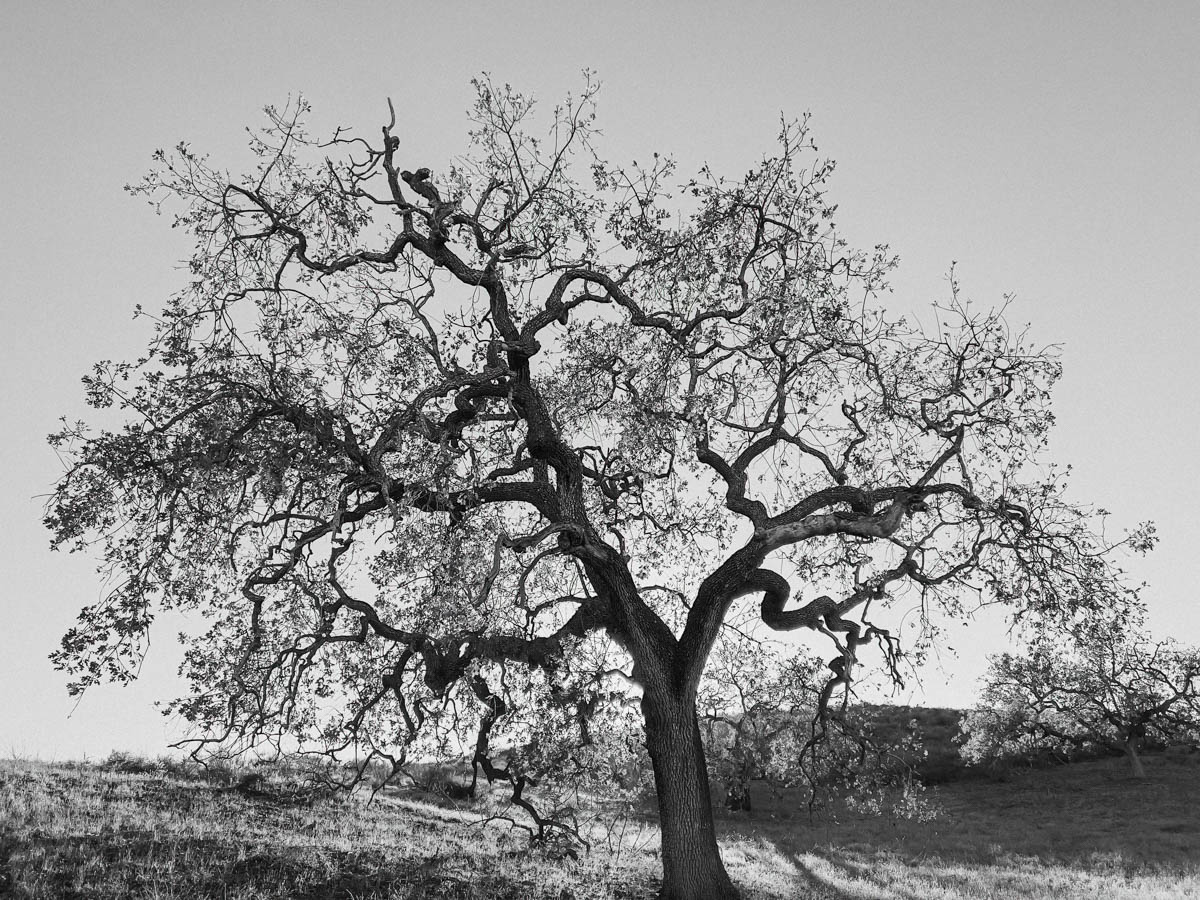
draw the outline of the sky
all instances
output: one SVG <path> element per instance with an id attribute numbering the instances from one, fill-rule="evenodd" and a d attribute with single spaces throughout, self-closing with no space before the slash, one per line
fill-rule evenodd
<path id="1" fill-rule="evenodd" d="M 1154 634 L 1200 644 L 1200 613 L 1195 592 L 1200 554 L 1200 293 L 1195 269 L 1200 260 L 1200 22 L 1192 3 L 1011 3 L 515 3 L 111 2 L 91 4 L 10 0 L 0 13 L 0 80 L 3 84 L 0 318 L 0 516 L 7 538 L 0 571 L 0 753 L 59 760 L 103 756 L 113 749 L 157 754 L 179 733 L 153 707 L 173 695 L 178 620 L 160 619 L 138 684 L 94 689 L 76 705 L 46 658 L 80 610 L 104 592 L 92 558 L 51 552 L 41 505 L 63 466 L 44 440 L 60 418 L 87 417 L 79 380 L 98 359 L 136 358 L 148 335 L 133 306 L 160 307 L 183 282 L 187 239 L 122 188 L 148 170 L 152 151 L 184 140 L 231 171 L 247 165 L 244 128 L 262 123 L 261 109 L 301 93 L 312 103 L 314 132 L 341 124 L 377 136 L 390 97 L 398 109 L 404 167 L 437 169 L 465 150 L 471 78 L 484 71 L 550 104 L 582 85 L 581 69 L 593 69 L 604 86 L 598 101 L 603 150 L 611 160 L 645 159 L 655 151 L 675 156 L 682 174 L 703 166 L 738 177 L 770 149 L 780 118 L 808 113 L 820 151 L 839 162 L 831 187 L 843 232 L 859 247 L 887 242 L 902 258 L 888 306 L 920 317 L 948 294 L 946 275 L 953 261 L 963 294 L 985 307 L 1012 296 L 1008 315 L 1044 344 L 1062 344 L 1065 374 L 1055 396 L 1054 459 L 1074 466 L 1072 497 L 1112 510 L 1111 534 L 1154 519 L 1162 541 L 1153 555 L 1127 561 L 1131 579 L 1143 582 Z M 941 658 L 898 702 L 966 706 L 990 654 L 1005 647 L 1004 621 L 991 616 L 948 632 Z"/>

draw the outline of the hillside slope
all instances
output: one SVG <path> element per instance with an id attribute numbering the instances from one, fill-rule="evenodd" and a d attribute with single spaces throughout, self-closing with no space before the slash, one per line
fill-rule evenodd
<path id="1" fill-rule="evenodd" d="M 479 813 L 402 790 L 367 805 L 362 799 L 306 801 L 276 789 L 249 796 L 202 781 L 161 775 L 112 773 L 85 765 L 0 762 L 0 895 L 7 899 L 221 898 L 225 900 L 459 898 L 622 900 L 653 897 L 658 869 L 654 826 L 635 818 L 592 831 L 593 851 L 579 858 L 529 849 L 523 833 L 502 821 L 478 825 Z M 927 794 L 942 813 L 927 823 L 836 811 L 811 819 L 806 810 L 775 807 L 754 817 L 722 816 L 723 850 L 729 869 L 748 898 L 874 898 L 878 900 L 1103 897 L 1107 900 L 1200 897 L 1200 761 L 1151 756 L 1146 782 L 1131 780 L 1119 759 L 1013 773 L 1008 782 L 978 780 L 941 785 Z"/>

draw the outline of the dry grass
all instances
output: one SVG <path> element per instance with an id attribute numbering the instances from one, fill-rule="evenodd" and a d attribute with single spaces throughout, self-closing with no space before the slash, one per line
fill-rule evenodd
<path id="1" fill-rule="evenodd" d="M 501 824 L 471 825 L 477 814 L 399 791 L 367 805 L 360 799 L 299 802 L 280 792 L 254 798 L 173 773 L 139 774 L 105 772 L 90 766 L 11 761 L 0 763 L 0 896 L 19 898 L 221 898 L 225 900 L 457 898 L 628 900 L 654 895 L 658 865 L 654 829 L 642 822 L 626 823 L 624 833 L 594 833 L 598 850 L 577 860 L 529 850 L 523 833 Z M 1146 782 L 1134 782 L 1117 759 L 1018 773 L 1005 783 L 978 781 L 941 785 L 934 796 L 945 812 L 930 824 L 842 814 L 815 817 L 778 803 L 749 818 L 723 818 L 724 860 L 748 897 L 979 900 L 983 898 L 1200 898 L 1200 762 L 1151 757 Z"/>
<path id="2" fill-rule="evenodd" d="M 1155 756 L 1146 758 L 1148 778 L 1139 782 L 1130 777 L 1124 760 L 1114 759 L 1014 772 L 1003 782 L 978 779 L 945 784 L 929 792 L 943 812 L 935 821 L 924 823 L 846 815 L 785 820 L 786 808 L 765 809 L 766 822 L 745 822 L 727 835 L 734 845 L 769 845 L 777 854 L 778 884 L 761 888 L 764 896 L 803 897 L 802 884 L 816 897 L 894 900 L 981 900 L 985 898 L 1101 898 L 1111 900 L 1200 898 L 1200 759 L 1176 760 Z"/>
<path id="3" fill-rule="evenodd" d="M 471 826 L 477 816 L 433 804 L 385 797 L 368 806 L 362 798 L 317 800 L 313 805 L 289 800 L 286 794 L 247 797 L 205 782 L 144 774 L 109 773 L 92 767 L 0 762 L 0 896 L 6 888 L 18 898 L 221 898 L 225 900 L 365 898 L 608 898 L 622 896 L 620 884 L 648 884 L 653 870 L 613 864 L 608 856 L 560 861 L 530 851 L 523 833 L 501 825 Z"/>

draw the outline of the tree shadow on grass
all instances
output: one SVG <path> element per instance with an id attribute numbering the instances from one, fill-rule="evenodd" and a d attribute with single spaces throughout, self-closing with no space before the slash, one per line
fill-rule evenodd
<path id="1" fill-rule="evenodd" d="M 1168 877 L 1194 878 L 1200 821 L 1194 812 L 1200 802 L 1200 766 L 1147 756 L 1148 778 L 1132 779 L 1120 759 L 1079 763 L 1041 770 L 1018 771 L 1002 782 L 981 777 L 940 786 L 927 794 L 939 815 L 930 821 L 898 820 L 888 816 L 872 817 L 845 812 L 807 822 L 791 808 L 763 809 L 780 816 L 780 822 L 758 821 L 762 836 L 824 887 L 902 897 L 902 886 L 919 880 L 930 890 L 955 889 L 970 897 L 963 881 L 998 878 L 1005 872 L 1020 874 L 1052 867 L 1073 878 L 1142 878 L 1150 871 Z M 879 870 L 891 866 L 899 875 L 880 877 Z"/>
<path id="2" fill-rule="evenodd" d="M 939 872 L 928 866 L 918 866 L 901 862 L 902 869 L 896 866 L 899 856 L 885 852 L 876 855 L 829 848 L 824 850 L 792 853 L 792 860 L 821 898 L 888 900 L 923 900 L 930 896 L 961 897 L 966 898 L 976 896 L 969 877 L 961 872 Z"/>
<path id="3" fill-rule="evenodd" d="M 833 883 L 831 879 L 822 876 L 798 854 L 792 854 L 791 859 L 796 869 L 800 873 L 804 886 L 808 889 L 800 896 L 811 896 L 825 900 L 857 900 L 857 896 L 846 892 Z"/>
<path id="4" fill-rule="evenodd" d="M 815 898 L 853 898 L 857 900 L 924 900 L 929 897 L 969 900 L 982 896 L 1044 898 L 1064 896 L 1107 896 L 1125 898 L 1152 896 L 1192 897 L 1198 878 L 1183 872 L 1168 873 L 1155 871 L 1128 872 L 1116 861 L 1100 859 L 1077 865 L 1045 862 L 1034 857 L 1005 859 L 971 863 L 938 859 L 908 859 L 885 850 L 876 853 L 832 847 L 793 854 L 795 866 L 806 874 Z"/>

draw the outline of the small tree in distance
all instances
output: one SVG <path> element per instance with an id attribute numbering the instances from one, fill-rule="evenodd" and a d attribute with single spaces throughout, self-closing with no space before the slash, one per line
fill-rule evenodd
<path id="1" fill-rule="evenodd" d="M 763 642 L 750 637 L 753 622 L 737 622 L 738 631 L 723 636 L 713 648 L 698 692 L 697 705 L 710 774 L 724 790 L 724 805 L 733 810 L 751 811 L 750 782 L 764 779 L 775 785 L 786 785 L 797 780 L 795 769 L 800 762 L 801 750 L 824 681 L 819 660 L 791 647 L 786 651 L 774 642 Z"/>
<path id="2" fill-rule="evenodd" d="M 751 784 L 757 782 L 776 794 L 788 789 L 792 802 L 807 802 L 810 810 L 840 797 L 853 804 L 867 801 L 866 794 L 879 794 L 912 779 L 913 766 L 924 752 L 913 723 L 903 733 L 878 721 L 870 707 L 850 704 L 847 694 L 831 709 L 828 705 L 829 671 L 818 659 L 795 647 L 750 637 L 752 624 L 737 616 L 712 652 L 697 696 L 700 725 L 712 780 L 724 791 L 723 801 L 728 809 L 752 812 Z"/>
<path id="3" fill-rule="evenodd" d="M 817 156 L 805 121 L 783 124 L 775 151 L 731 181 L 708 171 L 678 182 L 669 158 L 616 167 L 596 153 L 591 79 L 538 129 L 529 97 L 477 81 L 470 154 L 438 172 L 412 164 L 420 137 L 398 129 L 394 113 L 375 141 L 340 131 L 320 142 L 304 131 L 304 104 L 277 112 L 253 139 L 258 169 L 238 179 L 184 146 L 156 154 L 155 169 L 133 192 L 176 211 L 175 224 L 196 236 L 188 282 L 164 309 L 147 355 L 135 363 L 101 363 L 86 381 L 90 403 L 125 414 L 115 431 L 68 424 L 52 441 L 70 460 L 46 510 L 57 546 L 100 550 L 116 589 L 84 611 L 56 657 L 79 691 L 98 680 L 134 678 L 156 608 L 192 611 L 210 627 L 189 643 L 183 668 L 194 690 L 171 706 L 209 742 L 229 748 L 255 741 L 390 759 L 393 764 L 462 746 L 478 777 L 507 782 L 540 836 L 562 820 L 539 812 L 525 790 L 545 767 L 587 775 L 590 748 L 635 714 L 652 764 L 662 832 L 663 898 L 736 897 L 719 857 L 696 704 L 707 662 L 732 610 L 754 597 L 760 630 L 820 632 L 834 645 L 820 708 L 849 686 L 863 646 L 877 642 L 894 664 L 900 647 L 885 618 L 896 603 L 919 604 L 930 617 L 993 601 L 1052 618 L 1127 600 L 1084 511 L 1064 500 L 1061 472 L 1042 463 L 1059 360 L 993 311 L 971 310 L 953 284 L 929 329 L 884 314 L 877 301 L 895 261 L 884 246 L 860 253 L 840 239 L 825 191 L 834 164 Z M 581 753 L 520 753 L 536 735 L 567 742 Z"/>
<path id="4" fill-rule="evenodd" d="M 1200 739 L 1200 650 L 1109 628 L 1088 628 L 1082 639 L 1065 646 L 1040 639 L 1025 656 L 1001 655 L 993 658 L 984 682 L 980 705 L 968 713 L 962 726 L 967 738 L 962 751 L 965 758 L 974 763 L 1027 758 L 1040 752 L 1064 754 L 1101 748 L 1126 755 L 1135 778 L 1146 776 L 1139 751 L 1147 744 L 1165 745 L 1175 741 Z"/>

